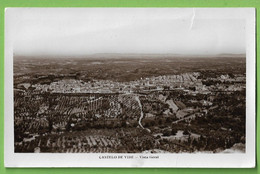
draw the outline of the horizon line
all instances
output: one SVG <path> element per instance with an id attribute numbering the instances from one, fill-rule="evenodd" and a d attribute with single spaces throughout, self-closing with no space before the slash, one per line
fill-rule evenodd
<path id="1" fill-rule="evenodd" d="M 99 58 L 105 58 L 106 56 L 119 56 L 119 55 L 124 57 L 131 56 L 162 56 L 162 58 L 168 56 L 190 57 L 199 57 L 197 56 L 204 57 L 211 57 L 220 56 L 225 57 L 223 56 L 238 57 L 246 57 L 246 53 L 228 53 L 210 54 L 188 54 L 162 53 L 97 53 L 81 55 L 56 55 L 52 54 L 48 55 L 35 55 L 17 54 L 13 53 L 13 58 L 26 57 L 33 58 L 71 58 L 91 58 L 90 56 L 94 56 L 93 58 L 97 58 L 100 56 L 104 56 Z M 114 57 L 110 57 L 112 58 Z"/>

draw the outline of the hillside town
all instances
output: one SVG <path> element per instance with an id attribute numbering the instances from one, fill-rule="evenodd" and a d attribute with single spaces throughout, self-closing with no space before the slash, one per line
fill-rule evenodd
<path id="1" fill-rule="evenodd" d="M 236 112 L 236 109 L 245 107 L 243 103 L 245 99 L 245 74 L 238 74 L 231 76 L 224 74 L 216 78 L 200 79 L 201 73 L 195 72 L 176 75 L 167 75 L 136 80 L 128 82 L 115 82 L 107 80 L 95 80 L 88 82 L 76 79 L 64 79 L 48 84 L 39 84 L 21 83 L 14 88 L 15 96 L 14 100 L 15 112 L 15 152 L 71 152 L 75 153 L 90 152 L 141 152 L 147 150 L 171 152 L 193 152 L 202 150 L 216 152 L 232 147 L 236 143 L 244 142 L 244 134 L 232 134 L 235 128 L 223 122 L 225 118 L 215 118 L 213 114 L 221 112 Z M 211 119 L 220 119 L 220 125 L 209 132 L 201 124 L 198 128 L 197 122 L 204 122 Z M 241 122 L 244 116 L 239 114 L 231 119 Z M 231 99 L 237 101 L 237 105 L 228 105 Z M 212 136 L 206 135 L 212 132 Z"/>

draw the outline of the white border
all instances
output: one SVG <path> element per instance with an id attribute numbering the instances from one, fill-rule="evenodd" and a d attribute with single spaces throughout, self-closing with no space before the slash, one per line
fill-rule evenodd
<path id="1" fill-rule="evenodd" d="M 130 159 L 99 159 L 100 154 L 54 154 L 46 153 L 38 154 L 14 153 L 13 114 L 13 34 L 16 30 L 12 26 L 15 21 L 14 16 L 25 10 L 30 10 L 30 8 L 8 8 L 5 12 L 5 115 L 4 152 L 5 167 L 177 167 L 181 168 L 188 167 L 201 167 L 206 168 L 210 167 L 215 168 L 234 168 L 238 167 L 249 168 L 255 167 L 255 8 L 221 8 L 221 12 L 217 15 L 207 16 L 204 17 L 209 19 L 218 18 L 231 18 L 244 19 L 246 22 L 246 53 L 247 57 L 246 86 L 246 154 L 159 154 L 160 158 L 158 159 L 148 159 L 142 160 L 138 158 L 129 160 Z M 232 10 L 233 12 L 231 16 L 225 16 L 225 13 L 221 13 L 226 10 Z M 220 8 L 212 8 L 213 11 L 217 12 Z M 135 8 L 124 8 L 132 11 Z M 125 155 L 123 154 L 106 154 L 109 155 Z M 114 10 L 110 8 L 104 8 L 104 10 Z M 137 157 L 141 154 L 132 154 Z M 68 12 L 73 8 L 67 8 Z M 148 8 L 152 10 L 154 8 Z M 142 10 L 142 8 L 137 9 Z"/>

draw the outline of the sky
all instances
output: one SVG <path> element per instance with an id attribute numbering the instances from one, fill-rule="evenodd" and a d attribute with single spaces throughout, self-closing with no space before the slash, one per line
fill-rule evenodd
<path id="1" fill-rule="evenodd" d="M 7 10 L 6 20 L 11 24 L 9 29 L 12 34 L 12 42 L 15 55 L 40 56 L 81 56 L 100 53 L 163 54 L 202 55 L 231 54 L 245 54 L 246 49 L 245 34 L 245 21 L 243 18 L 244 10 L 227 8 L 223 9 L 216 9 L 168 8 L 57 8 L 16 8 Z"/>

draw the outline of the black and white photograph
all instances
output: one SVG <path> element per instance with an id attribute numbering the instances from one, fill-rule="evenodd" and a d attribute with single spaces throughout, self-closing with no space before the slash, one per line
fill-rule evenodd
<path id="1" fill-rule="evenodd" d="M 70 166 L 109 167 L 215 167 L 254 166 L 255 85 L 255 76 L 254 9 L 245 8 L 96 8 L 11 8 L 6 10 L 6 33 L 5 76 L 8 101 L 5 104 L 5 121 L 6 129 L 5 139 L 6 155 L 11 154 L 18 157 L 7 158 L 11 166 L 29 166 L 22 163 L 23 155 L 26 162 L 39 156 L 40 160 L 46 159 L 42 166 L 63 166 L 69 164 L 70 156 L 75 159 L 80 156 L 82 163 Z M 64 155 L 64 159 L 56 163 L 49 159 L 58 160 L 55 156 Z M 201 157 L 205 161 L 212 159 L 212 162 L 198 161 Z M 41 166 L 36 160 L 32 165 Z M 20 159 L 17 163 L 11 159 Z M 214 157 L 218 160 L 214 164 Z"/>

